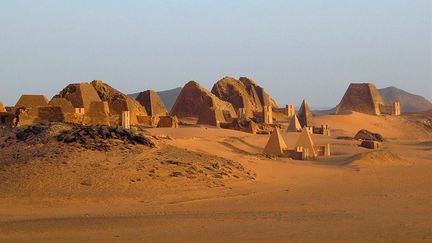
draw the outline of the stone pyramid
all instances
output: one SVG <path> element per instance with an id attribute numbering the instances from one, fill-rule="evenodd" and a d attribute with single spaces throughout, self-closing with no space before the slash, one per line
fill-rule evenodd
<path id="1" fill-rule="evenodd" d="M 313 126 L 314 124 L 313 119 L 313 115 L 309 106 L 306 100 L 307 99 L 304 99 L 298 113 L 298 117 L 300 124 L 302 128 L 306 126 L 309 127 Z"/>
<path id="2" fill-rule="evenodd" d="M 22 95 L 18 101 L 17 102 L 15 106 L 17 108 L 23 107 L 28 108 L 34 108 L 44 106 L 48 106 L 48 99 L 43 95 Z"/>
<path id="3" fill-rule="evenodd" d="M 317 155 L 317 153 L 314 147 L 314 144 L 311 137 L 309 132 L 308 129 L 302 129 L 302 131 L 297 141 L 296 146 L 297 147 L 302 147 L 308 149 L 310 157 L 311 156 L 316 157 Z"/>
<path id="4" fill-rule="evenodd" d="M 291 117 L 288 128 L 287 127 L 287 132 L 297 132 L 302 130 L 301 124 L 300 123 L 298 119 L 296 114 L 293 114 L 295 115 Z"/>
<path id="5" fill-rule="evenodd" d="M 84 108 L 86 112 L 89 112 L 91 104 L 94 102 L 102 102 L 97 92 L 91 84 L 87 83 L 75 83 L 68 85 L 62 90 L 53 98 L 64 98 L 69 101 L 70 101 L 74 108 Z"/>
<path id="6" fill-rule="evenodd" d="M 218 127 L 220 127 L 220 123 L 222 123 L 226 122 L 224 115 L 222 110 L 216 109 L 212 107 L 208 108 L 209 107 L 203 107 L 203 108 L 198 119 L 197 124 L 206 125 L 210 125 Z"/>
<path id="7" fill-rule="evenodd" d="M 276 127 L 275 127 L 264 149 L 263 153 L 267 155 L 272 155 L 277 156 L 284 155 L 284 150 L 288 149 L 283 138 L 281 134 L 279 129 Z"/>
<path id="8" fill-rule="evenodd" d="M 140 93 L 139 94 L 136 98 L 136 99 L 146 110 L 148 115 L 151 116 L 167 116 L 168 112 L 163 102 L 159 96 L 155 91 L 151 90 L 147 90 Z"/>
<path id="9" fill-rule="evenodd" d="M 68 113 L 74 113 L 75 111 L 75 110 L 71 102 L 68 100 L 64 98 L 57 98 L 55 97 L 51 99 L 51 101 L 47 104 L 50 106 L 55 107 L 59 107 L 61 108 L 63 112 Z"/>
<path id="10" fill-rule="evenodd" d="M 381 95 L 377 90 L 375 85 L 370 83 L 351 83 L 348 88 L 341 101 L 336 109 L 336 114 L 341 114 L 347 111 L 354 111 L 374 115 L 380 115 L 380 108 L 379 106 L 385 104 Z"/>

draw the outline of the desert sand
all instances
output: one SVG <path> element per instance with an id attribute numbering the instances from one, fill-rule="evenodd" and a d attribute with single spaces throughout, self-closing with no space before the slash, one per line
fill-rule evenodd
<path id="1" fill-rule="evenodd" d="M 12 162 L 0 167 L 0 241 L 9 242 L 126 242 L 235 242 L 239 241 L 270 242 L 304 241 L 309 242 L 363 242 L 374 241 L 397 242 L 432 242 L 432 132 L 406 117 L 375 116 L 358 113 L 342 115 L 327 115 L 314 118 L 317 124 L 328 124 L 332 129 L 332 136 L 312 135 L 316 144 L 332 143 L 332 156 L 312 161 L 301 161 L 263 156 L 262 151 L 270 135 L 258 135 L 208 126 L 194 127 L 145 129 L 145 133 L 154 136 L 157 147 L 121 145 L 108 152 L 92 151 L 61 145 L 40 145 L 34 146 L 20 144 L 0 149 L 0 155 Z M 337 136 L 352 136 L 361 128 L 381 133 L 386 139 L 381 150 L 371 150 L 359 147 L 359 141 L 338 139 Z M 288 147 L 293 147 L 300 133 L 281 132 Z M 27 163 L 11 163 L 19 160 Z"/>

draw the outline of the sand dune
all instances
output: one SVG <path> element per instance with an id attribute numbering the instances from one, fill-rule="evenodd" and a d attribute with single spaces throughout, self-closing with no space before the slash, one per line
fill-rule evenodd
<path id="1" fill-rule="evenodd" d="M 313 161 L 298 161 L 285 158 L 272 158 L 261 155 L 269 135 L 257 135 L 210 127 L 159 128 L 145 130 L 146 134 L 154 136 L 157 148 L 150 148 L 140 145 L 119 144 L 110 151 L 92 151 L 50 141 L 37 145 L 11 141 L 0 150 L 3 162 L 0 169 L 0 240 L 5 241 L 26 241 L 49 242 L 55 241 L 141 241 L 171 242 L 176 241 L 255 241 L 259 242 L 308 241 L 432 241 L 432 209 L 430 205 L 432 164 L 431 133 L 405 118 L 377 117 L 355 113 L 348 115 L 317 117 L 317 122 L 331 124 L 333 136 L 313 135 L 316 144 L 332 143 L 333 156 Z M 353 135 L 361 128 L 384 134 L 385 141 L 381 150 L 373 151 L 359 147 L 359 141 L 335 139 L 341 135 Z M 293 147 L 300 133 L 282 133 L 288 147 Z"/>

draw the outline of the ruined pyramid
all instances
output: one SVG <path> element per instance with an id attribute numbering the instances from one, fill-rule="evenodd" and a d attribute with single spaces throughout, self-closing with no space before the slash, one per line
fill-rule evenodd
<path id="1" fill-rule="evenodd" d="M 151 90 L 147 90 L 140 93 L 139 94 L 136 98 L 137 101 L 144 107 L 145 107 L 146 111 L 149 116 L 157 116 L 155 117 L 162 116 L 167 116 L 168 112 L 163 102 L 159 96 L 155 91 Z"/>
<path id="2" fill-rule="evenodd" d="M 310 127 L 314 125 L 313 119 L 313 115 L 309 106 L 306 100 L 307 99 L 304 99 L 298 113 L 298 117 L 300 124 L 302 128 L 306 126 L 306 127 Z"/>
<path id="3" fill-rule="evenodd" d="M 309 132 L 308 129 L 302 129 L 302 131 L 296 143 L 296 147 L 303 147 L 303 148 L 308 150 L 310 156 L 315 157 L 317 156 L 317 152 L 315 149 L 314 144 L 311 137 Z"/>
<path id="4" fill-rule="evenodd" d="M 371 83 L 351 83 L 348 88 L 341 101 L 336 109 L 336 114 L 341 114 L 347 111 L 352 111 L 364 113 L 374 115 L 380 115 L 380 105 L 384 105 L 383 99 L 381 95 L 377 90 L 375 85 Z"/>
<path id="5" fill-rule="evenodd" d="M 33 108 L 47 106 L 48 104 L 48 99 L 43 95 L 22 95 L 15 105 L 16 108 L 24 107 L 25 108 Z"/>
<path id="6" fill-rule="evenodd" d="M 296 114 L 295 114 L 291 117 L 287 130 L 287 132 L 298 132 L 302 130 L 301 124 L 300 123 Z"/>
<path id="7" fill-rule="evenodd" d="M 287 148 L 286 144 L 280 132 L 279 128 L 275 127 L 264 149 L 263 153 L 267 155 L 279 156 L 284 155 L 284 150 L 288 149 Z"/>
<path id="8" fill-rule="evenodd" d="M 183 88 L 174 105 L 171 111 L 171 115 L 175 115 L 180 118 L 189 117 L 193 117 L 198 118 L 201 112 L 206 108 L 212 107 L 215 109 L 221 110 L 225 114 L 226 114 L 232 118 L 236 118 L 237 114 L 234 108 L 231 103 L 224 101 L 220 100 L 218 97 L 211 93 L 195 81 L 189 81 Z"/>

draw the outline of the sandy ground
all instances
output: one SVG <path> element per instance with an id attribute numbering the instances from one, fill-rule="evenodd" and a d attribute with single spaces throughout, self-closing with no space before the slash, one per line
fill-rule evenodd
<path id="1" fill-rule="evenodd" d="M 318 124 L 329 124 L 334 130 L 332 136 L 313 135 L 316 144 L 332 143 L 333 156 L 313 161 L 296 161 L 284 158 L 268 158 L 260 154 L 269 135 L 254 135 L 235 131 L 206 127 L 171 129 L 149 129 L 150 134 L 171 139 L 162 140 L 163 146 L 226 159 L 237 162 L 256 174 L 255 179 L 224 179 L 222 183 L 212 185 L 213 180 L 190 180 L 179 178 L 170 179 L 163 177 L 162 185 L 149 179 L 149 186 L 137 187 L 126 183 L 123 187 L 117 188 L 114 194 L 103 190 L 93 193 L 91 184 L 89 193 L 72 193 L 81 187 L 69 186 L 69 193 L 55 193 L 55 189 L 68 190 L 61 186 L 47 188 L 51 193 L 32 193 L 32 184 L 26 184 L 28 188 L 14 187 L 14 192 L 0 186 L 0 241 L 45 242 L 125 242 L 225 242 L 229 241 L 276 242 L 298 241 L 305 242 L 367 242 L 371 241 L 400 242 L 432 242 L 432 134 L 400 118 L 371 116 L 356 113 L 342 116 L 323 116 L 316 119 Z M 339 136 L 352 135 L 362 128 L 381 133 L 387 139 L 382 150 L 375 152 L 359 147 L 357 141 L 335 139 Z M 288 147 L 294 146 L 299 133 L 283 133 Z M 40 183 L 43 189 L 45 181 L 42 177 Z M 58 178 L 58 184 L 64 183 Z M 28 193 L 19 193 L 21 189 Z"/>

